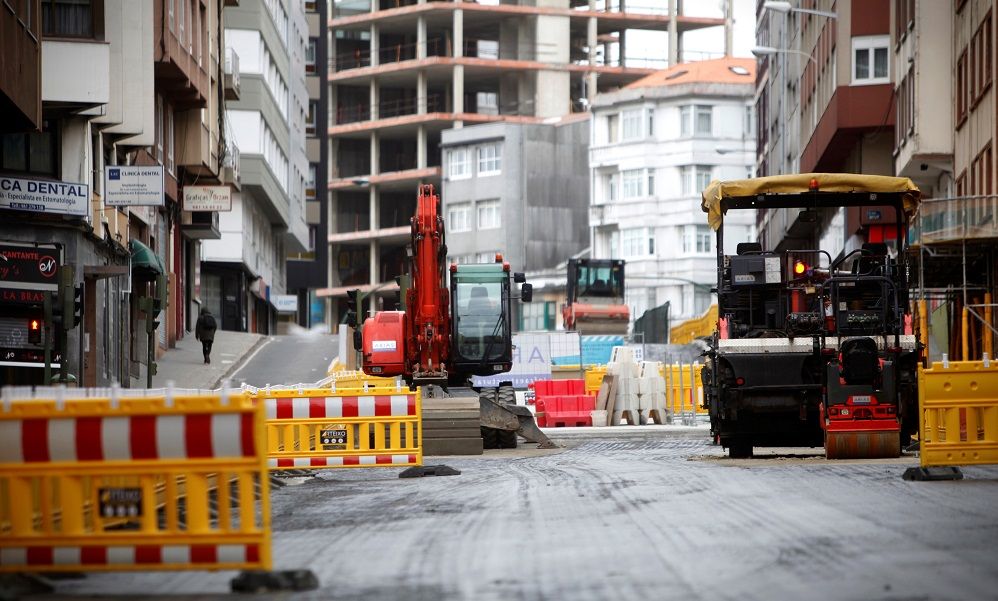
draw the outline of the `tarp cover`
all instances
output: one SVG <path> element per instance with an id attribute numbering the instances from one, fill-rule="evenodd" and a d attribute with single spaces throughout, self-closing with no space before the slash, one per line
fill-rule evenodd
<path id="1" fill-rule="evenodd" d="M 819 192 L 900 193 L 904 193 L 904 210 L 909 215 L 913 214 L 920 200 L 920 190 L 909 178 L 872 175 L 833 173 L 807 173 L 805 174 L 781 175 L 741 180 L 721 181 L 713 180 L 702 193 L 702 210 L 708 214 L 708 222 L 713 229 L 718 229 L 722 222 L 721 200 L 725 198 L 752 197 L 764 194 L 799 194 L 809 192 L 812 179 L 817 180 Z"/>

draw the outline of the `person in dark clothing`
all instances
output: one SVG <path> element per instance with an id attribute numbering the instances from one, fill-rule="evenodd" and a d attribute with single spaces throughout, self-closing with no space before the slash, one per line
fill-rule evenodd
<path id="1" fill-rule="evenodd" d="M 202 308 L 195 329 L 195 337 L 202 342 L 204 361 L 205 364 L 210 364 L 210 354 L 217 326 L 215 318 L 207 308 Z"/>

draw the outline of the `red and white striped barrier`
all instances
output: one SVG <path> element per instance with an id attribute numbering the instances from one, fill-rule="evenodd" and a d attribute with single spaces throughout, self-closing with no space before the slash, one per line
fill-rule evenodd
<path id="1" fill-rule="evenodd" d="M 370 417 L 407 417 L 416 416 L 416 399 L 414 393 L 393 395 L 345 396 L 272 398 L 265 398 L 267 420 L 330 418 Z"/>
<path id="2" fill-rule="evenodd" d="M 27 418 L 0 421 L 0 463 L 111 461 L 197 459 L 256 456 L 252 413 L 215 413 L 211 414 L 123 416 L 119 417 L 87 416 L 64 418 Z"/>
<path id="3" fill-rule="evenodd" d="M 418 457 L 414 454 L 396 454 L 392 455 L 333 456 L 325 457 L 285 458 L 268 458 L 269 467 L 274 468 L 338 467 L 353 467 L 399 465 L 415 465 Z"/>
<path id="4" fill-rule="evenodd" d="M 124 546 L 97 545 L 79 546 L 36 546 L 0 548 L 0 565 L 7 567 L 41 568 L 47 566 L 99 566 L 118 567 L 141 566 L 166 566 L 173 565 L 185 567 L 202 564 L 215 566 L 229 564 L 255 563 L 260 561 L 259 545 L 255 544 L 193 544 L 189 545 L 146 545 Z"/>

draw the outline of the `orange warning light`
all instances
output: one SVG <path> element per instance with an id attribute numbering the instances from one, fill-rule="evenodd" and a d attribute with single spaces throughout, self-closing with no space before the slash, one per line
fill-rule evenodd
<path id="1" fill-rule="evenodd" d="M 803 275 L 807 269 L 807 267 L 804 262 L 800 261 L 796 261 L 794 265 L 794 273 L 797 275 Z"/>

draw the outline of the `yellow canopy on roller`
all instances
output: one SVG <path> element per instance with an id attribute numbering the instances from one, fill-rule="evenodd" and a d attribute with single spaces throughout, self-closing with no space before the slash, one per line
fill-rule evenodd
<path id="1" fill-rule="evenodd" d="M 752 197 L 768 194 L 800 194 L 809 192 L 811 180 L 817 180 L 819 192 L 899 193 L 903 193 L 903 204 L 905 212 L 909 215 L 913 214 L 920 201 L 920 191 L 910 178 L 885 176 L 838 173 L 806 173 L 804 174 L 782 175 L 740 180 L 723 181 L 713 180 L 702 193 L 702 210 L 708 214 L 708 222 L 713 229 L 718 229 L 721 225 L 723 213 L 721 202 L 724 198 Z"/>

